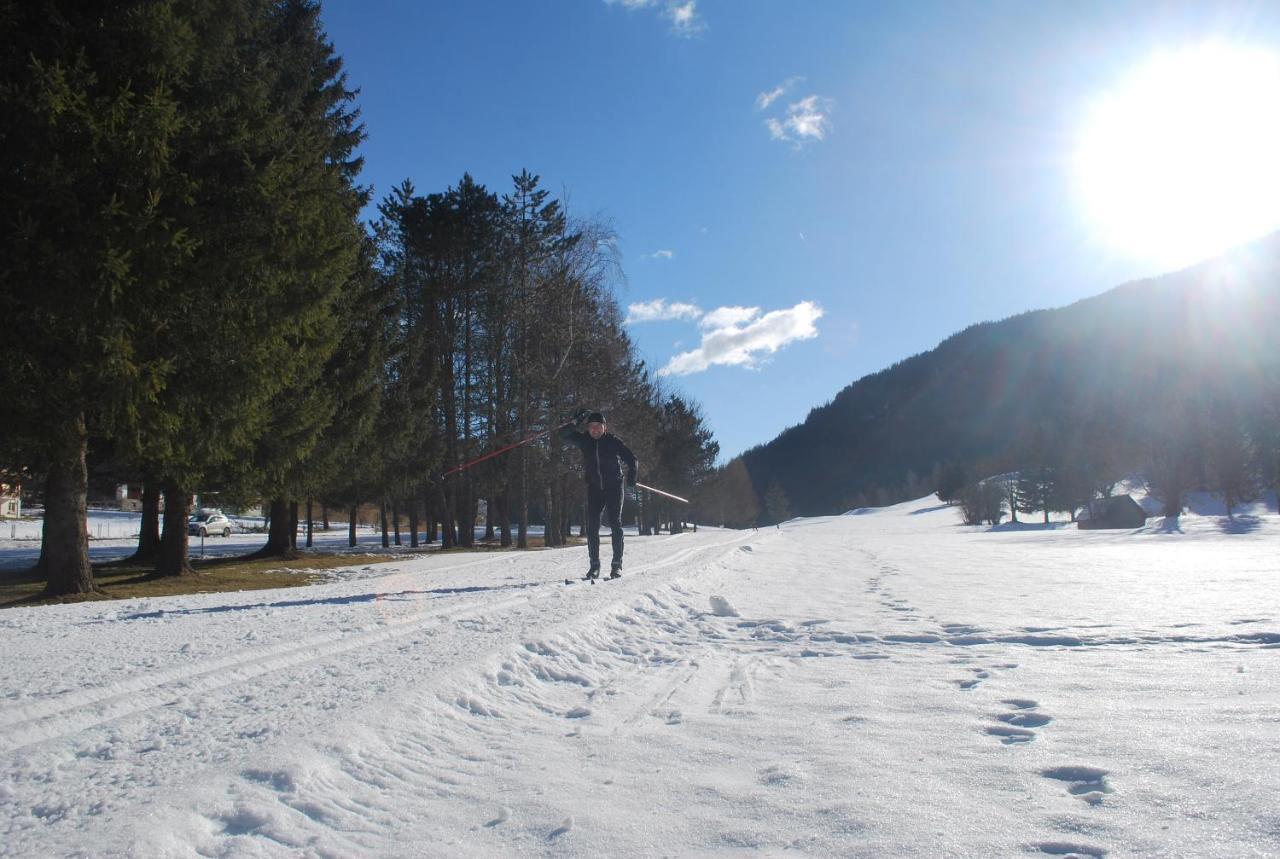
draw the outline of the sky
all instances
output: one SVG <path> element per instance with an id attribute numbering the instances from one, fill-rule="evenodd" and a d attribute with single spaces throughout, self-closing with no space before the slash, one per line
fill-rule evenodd
<path id="1" fill-rule="evenodd" d="M 1165 98 L 1186 125 L 1163 126 L 1144 109 L 1160 100 L 1133 82 L 1156 60 L 1214 44 L 1256 52 L 1264 65 L 1280 54 L 1280 5 L 1266 3 L 1054 2 L 767 2 L 760 0 L 599 0 L 424 2 L 412 0 L 327 0 L 321 16 L 355 88 L 366 129 L 364 181 L 379 200 L 406 177 L 422 194 L 446 189 L 467 173 L 498 194 L 526 167 L 575 215 L 605 221 L 617 234 L 623 273 L 617 296 L 641 355 L 669 389 L 698 401 L 726 459 L 776 436 L 857 379 L 929 348 L 968 325 L 1073 302 L 1136 278 L 1157 275 L 1280 226 L 1280 175 L 1221 171 L 1254 162 L 1230 149 L 1244 139 L 1256 141 L 1259 160 L 1280 136 L 1280 123 L 1242 131 L 1210 115 L 1214 105 L 1235 104 L 1217 91 Z M 1279 64 L 1274 88 L 1239 106 L 1241 115 L 1270 121 L 1280 110 Z M 1177 140 L 1194 152 L 1214 149 L 1213 169 L 1187 172 Z M 1183 207 L 1202 215 L 1180 233 L 1161 218 Z M 1081 178 L 1087 140 L 1095 144 L 1092 184 Z M 1213 79 L 1178 59 L 1184 80 Z M 1236 189 L 1231 197 L 1202 196 L 1224 187 Z M 1109 103 L 1112 123 L 1097 131 Z"/>

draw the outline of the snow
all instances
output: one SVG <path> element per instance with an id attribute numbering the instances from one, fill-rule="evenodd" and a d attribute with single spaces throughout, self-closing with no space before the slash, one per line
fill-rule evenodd
<path id="1" fill-rule="evenodd" d="M 310 588 L 2 610 L 0 618 L 0 857 L 60 855 L 261 857 L 782 854 L 858 856 L 1280 856 L 1280 591 L 1280 517 L 1257 505 L 1236 518 L 1190 515 L 1135 531 L 1080 531 L 1058 525 L 1003 530 L 961 526 L 956 512 L 931 498 L 850 516 L 794 520 L 778 528 L 628 538 L 624 577 L 594 585 L 574 581 L 586 567 L 585 549 L 468 555 L 432 553 L 342 572 Z"/>

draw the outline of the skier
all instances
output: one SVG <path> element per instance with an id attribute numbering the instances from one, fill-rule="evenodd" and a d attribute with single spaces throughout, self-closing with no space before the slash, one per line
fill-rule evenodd
<path id="1" fill-rule="evenodd" d="M 585 579 L 597 579 L 600 572 L 600 543 L 599 530 L 603 511 L 611 530 L 612 544 L 611 579 L 621 576 L 623 552 L 623 533 L 621 519 L 625 490 L 623 481 L 625 468 L 625 485 L 634 486 L 637 478 L 637 461 L 632 451 L 608 430 L 604 415 L 600 412 L 580 409 L 572 415 L 576 426 L 566 426 L 560 430 L 560 436 L 578 446 L 582 452 L 587 492 L 586 531 L 590 563 Z M 580 429 L 585 423 L 585 432 Z"/>

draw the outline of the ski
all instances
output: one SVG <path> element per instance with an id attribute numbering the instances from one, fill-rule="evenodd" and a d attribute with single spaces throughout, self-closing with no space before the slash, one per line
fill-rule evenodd
<path id="1" fill-rule="evenodd" d="M 585 582 L 594 585 L 598 581 L 605 582 L 622 578 L 621 574 L 616 575 L 603 576 L 592 576 L 576 579 L 564 578 L 564 584 L 568 586 Z"/>

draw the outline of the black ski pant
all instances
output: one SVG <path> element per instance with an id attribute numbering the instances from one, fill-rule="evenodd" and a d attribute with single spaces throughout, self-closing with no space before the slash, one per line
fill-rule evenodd
<path id="1" fill-rule="evenodd" d="M 623 555 L 623 532 L 621 520 L 625 490 L 622 484 L 613 485 L 605 484 L 602 489 L 599 484 L 587 483 L 586 520 L 585 527 L 591 567 L 598 568 L 600 564 L 600 527 L 603 520 L 611 528 L 612 548 L 612 567 L 621 567 Z"/>

